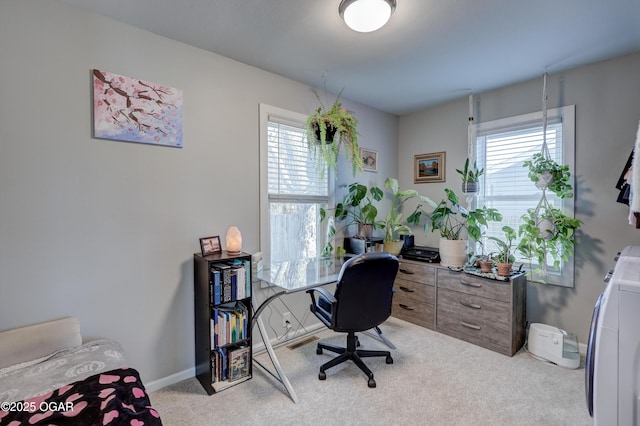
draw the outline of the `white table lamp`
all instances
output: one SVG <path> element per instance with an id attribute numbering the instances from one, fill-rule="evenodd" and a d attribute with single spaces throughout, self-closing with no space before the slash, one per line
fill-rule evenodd
<path id="1" fill-rule="evenodd" d="M 239 230 L 236 226 L 231 226 L 228 230 L 226 236 L 226 249 L 229 254 L 238 254 L 241 252 L 242 244 L 242 238 L 241 234 Z"/>

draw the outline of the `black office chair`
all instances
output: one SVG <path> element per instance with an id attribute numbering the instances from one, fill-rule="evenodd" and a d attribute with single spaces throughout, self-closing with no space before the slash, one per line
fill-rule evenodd
<path id="1" fill-rule="evenodd" d="M 320 367 L 319 380 L 326 380 L 326 370 L 348 360 L 352 360 L 368 377 L 368 386 L 373 389 L 376 385 L 373 374 L 360 358 L 384 356 L 387 364 L 392 364 L 393 360 L 389 351 L 374 351 L 357 349 L 359 342 L 355 333 L 369 330 L 381 324 L 391 315 L 393 286 L 399 265 L 398 258 L 387 253 L 365 253 L 347 260 L 340 271 L 336 288 L 333 296 L 323 288 L 316 288 L 306 291 L 311 295 L 312 302 L 310 309 L 327 327 L 335 331 L 347 333 L 347 348 L 318 343 L 317 354 L 322 354 L 324 349 L 340 355 Z M 316 293 L 320 294 L 316 300 Z"/>

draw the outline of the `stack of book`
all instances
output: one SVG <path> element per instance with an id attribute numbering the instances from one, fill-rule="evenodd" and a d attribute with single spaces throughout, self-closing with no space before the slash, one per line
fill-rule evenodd
<path id="1" fill-rule="evenodd" d="M 212 298 L 211 303 L 215 305 L 223 303 L 227 303 L 236 300 L 241 300 L 251 296 L 251 283 L 250 276 L 247 272 L 251 266 L 249 260 L 239 260 L 237 259 L 232 262 L 216 264 L 211 268 L 211 282 L 212 290 L 210 293 Z"/>
<path id="2" fill-rule="evenodd" d="M 224 348 L 217 348 L 212 355 L 213 383 L 238 380 L 249 375 L 250 357 L 250 347 L 245 344 Z"/>
<path id="3" fill-rule="evenodd" d="M 248 307 L 240 301 L 230 303 L 213 307 L 211 319 L 211 347 L 214 348 L 238 342 L 239 341 L 248 338 L 250 325 Z"/>

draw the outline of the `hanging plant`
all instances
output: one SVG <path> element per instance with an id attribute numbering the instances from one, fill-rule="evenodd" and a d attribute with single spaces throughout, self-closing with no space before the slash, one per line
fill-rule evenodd
<path id="1" fill-rule="evenodd" d="M 358 142 L 358 134 L 356 130 L 357 120 L 352 112 L 343 108 L 340 99 L 342 90 L 329 110 L 325 106 L 316 91 L 313 91 L 320 104 L 314 113 L 307 118 L 306 126 L 309 149 L 317 155 L 319 166 L 324 174 L 325 166 L 333 170 L 337 179 L 337 163 L 340 150 L 344 147 L 346 156 L 353 166 L 353 175 L 355 176 L 357 170 L 363 171 L 363 161 L 360 156 Z"/>
<path id="2" fill-rule="evenodd" d="M 520 239 L 517 250 L 525 257 L 536 262 L 539 266 L 537 271 L 545 275 L 547 271 L 547 261 L 552 259 L 555 270 L 559 268 L 561 260 L 568 261 L 569 257 L 573 255 L 576 231 L 583 222 L 579 220 L 566 215 L 560 210 L 547 205 L 539 209 L 529 209 L 527 213 L 521 217 L 522 221 L 518 231 Z"/>
<path id="3" fill-rule="evenodd" d="M 475 160 L 472 167 L 470 167 L 470 162 L 468 157 L 465 162 L 464 170 L 456 169 L 456 172 L 461 176 L 462 182 L 462 189 L 463 193 L 477 193 L 479 190 L 479 180 L 480 176 L 484 173 L 484 169 L 478 169 Z"/>
<path id="4" fill-rule="evenodd" d="M 571 174 L 568 165 L 561 165 L 552 159 L 545 156 L 541 153 L 535 153 L 532 159 L 524 162 L 524 166 L 529 169 L 528 177 L 534 182 L 539 189 L 548 189 L 556 194 L 559 198 L 569 198 L 573 196 L 573 189 L 570 183 Z"/>

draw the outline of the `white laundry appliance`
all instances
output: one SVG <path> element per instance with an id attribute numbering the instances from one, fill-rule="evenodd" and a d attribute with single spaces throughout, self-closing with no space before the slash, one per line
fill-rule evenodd
<path id="1" fill-rule="evenodd" d="M 609 273 L 605 279 L 608 283 L 597 301 L 594 309 L 588 343 L 585 370 L 585 389 L 589 413 L 594 419 L 594 425 L 640 425 L 640 246 L 628 246 L 618 255 L 614 270 Z"/>

